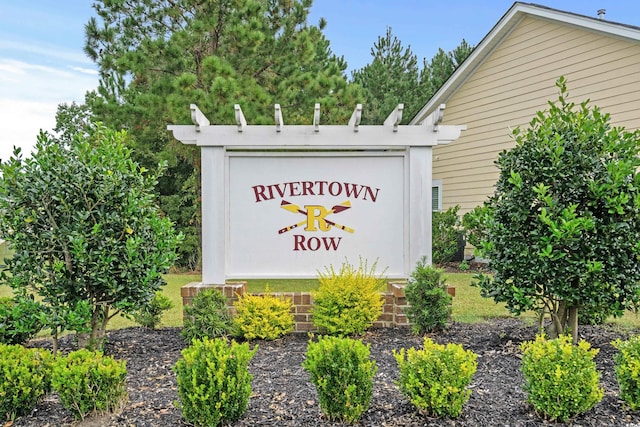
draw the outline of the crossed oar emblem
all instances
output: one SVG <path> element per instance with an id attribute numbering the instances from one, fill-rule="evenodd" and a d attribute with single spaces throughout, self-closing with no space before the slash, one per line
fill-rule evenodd
<path id="1" fill-rule="evenodd" d="M 312 226 L 315 231 L 315 225 L 311 222 L 319 222 L 324 231 L 328 230 L 331 226 L 338 228 L 350 233 L 354 233 L 354 229 L 347 226 L 341 225 L 325 218 L 328 214 L 339 213 L 350 208 L 351 204 L 349 200 L 334 206 L 328 211 L 320 206 L 313 206 L 311 207 L 305 206 L 309 210 L 304 210 L 298 205 L 282 200 L 280 207 L 293 213 L 299 213 L 308 217 L 305 220 L 287 227 L 280 229 L 277 233 L 282 234 L 300 226 L 307 224 L 307 229 Z M 311 208 L 322 210 L 317 215 L 315 211 L 313 213 Z M 322 223 L 328 224 L 325 230 Z"/>

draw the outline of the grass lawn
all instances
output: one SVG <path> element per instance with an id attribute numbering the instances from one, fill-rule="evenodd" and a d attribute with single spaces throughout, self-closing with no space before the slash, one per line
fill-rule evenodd
<path id="1" fill-rule="evenodd" d="M 511 316 L 503 304 L 497 304 L 490 300 L 481 297 L 479 288 L 471 287 L 472 273 L 446 273 L 445 275 L 448 285 L 456 287 L 456 295 L 453 299 L 452 308 L 452 317 L 453 321 L 465 323 L 476 323 L 486 321 L 491 319 Z M 173 308 L 164 314 L 161 326 L 182 326 L 182 299 L 180 293 L 180 288 L 189 282 L 197 282 L 201 280 L 201 276 L 197 274 L 169 274 L 165 276 L 168 285 L 163 288 L 163 293 L 169 297 L 174 304 Z M 314 279 L 270 279 L 266 280 L 247 280 L 249 292 L 263 292 L 268 284 L 271 292 L 311 291 L 317 289 L 319 282 Z M 640 328 L 640 318 L 636 313 L 628 312 L 622 317 L 607 322 L 625 328 L 629 327 Z M 109 322 L 109 329 L 117 329 L 136 325 L 134 321 L 118 316 Z M 532 324 L 537 321 L 534 313 L 527 313 L 519 317 Z M 1 285 L 0 290 L 0 297 L 12 295 L 9 287 Z"/>
<path id="2" fill-rule="evenodd" d="M 476 323 L 484 321 L 488 319 L 506 317 L 511 316 L 503 304 L 497 304 L 490 300 L 481 297 L 479 288 L 471 286 L 472 273 L 445 273 L 446 282 L 451 286 L 455 287 L 455 296 L 452 302 L 452 319 L 457 322 L 468 323 Z"/>

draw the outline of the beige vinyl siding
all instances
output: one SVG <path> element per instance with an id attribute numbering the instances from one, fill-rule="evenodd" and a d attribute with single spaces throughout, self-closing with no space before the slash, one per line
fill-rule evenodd
<path id="1" fill-rule="evenodd" d="M 640 44 L 594 31 L 589 31 L 558 22 L 526 16 L 469 77 L 446 103 L 445 124 L 465 124 L 468 128 L 457 141 L 435 148 L 433 154 L 433 178 L 442 180 L 442 209 L 459 204 L 463 214 L 484 201 L 491 193 L 499 172 L 494 163 L 500 151 L 513 147 L 511 129 L 520 126 L 525 128 L 538 110 L 548 110 L 547 101 L 557 99 L 558 93 L 555 83 L 560 75 L 566 76 L 570 101 L 579 104 L 587 99 L 611 115 L 613 125 L 634 129 L 640 128 Z"/>

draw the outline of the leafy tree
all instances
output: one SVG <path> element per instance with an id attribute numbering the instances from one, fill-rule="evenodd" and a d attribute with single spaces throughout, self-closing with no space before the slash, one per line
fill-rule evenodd
<path id="1" fill-rule="evenodd" d="M 495 273 L 494 277 L 478 276 L 483 295 L 505 303 L 511 312 L 519 314 L 527 310 L 547 310 L 551 316 L 550 336 L 570 331 L 576 343 L 578 335 L 578 311 L 585 309 L 618 316 L 638 302 L 640 278 L 640 157 L 640 131 L 630 132 L 610 126 L 610 117 L 586 101 L 577 106 L 567 100 L 566 80 L 561 77 L 556 84 L 560 91 L 558 102 L 549 102 L 549 111 L 538 112 L 524 131 L 517 127 L 513 132 L 516 142 L 514 149 L 500 153 L 497 164 L 501 171 L 494 194 L 488 202 L 493 215 L 481 237 L 485 237 L 482 247 Z"/>
<path id="2" fill-rule="evenodd" d="M 88 103 L 80 104 L 73 102 L 70 104 L 63 103 L 58 105 L 56 113 L 56 125 L 53 130 L 56 132 L 57 136 L 60 141 L 68 141 L 73 139 L 78 132 L 82 132 L 86 136 L 95 128 L 93 115 L 90 107 Z M 94 94 L 87 94 L 88 98 L 96 95 Z"/>
<path id="3" fill-rule="evenodd" d="M 248 121 L 253 124 L 273 123 L 273 104 L 280 103 L 287 124 L 311 123 L 314 103 L 322 104 L 322 122 L 346 123 L 356 103 L 361 101 L 361 92 L 356 86 L 347 84 L 344 74 L 346 62 L 332 53 L 322 31 L 326 22 L 322 19 L 318 27 L 306 23 L 312 0 L 162 0 L 158 1 L 138 0 L 125 1 L 105 0 L 93 4 L 98 16 L 86 25 L 86 53 L 100 68 L 100 84 L 97 95 L 90 100 L 90 105 L 97 118 L 112 127 L 127 129 L 134 138 L 136 158 L 143 166 L 149 167 L 162 159 L 168 162 L 167 175 L 159 180 L 160 206 L 176 221 L 186 237 L 180 249 L 181 264 L 188 267 L 197 266 L 200 234 L 199 191 L 199 149 L 185 146 L 171 138 L 165 127 L 171 123 L 190 123 L 189 104 L 196 103 L 214 124 L 234 124 L 235 120 L 233 105 L 240 104 Z"/>
<path id="4" fill-rule="evenodd" d="M 91 330 L 89 345 L 100 346 L 109 320 L 119 313 L 130 313 L 149 302 L 164 283 L 162 275 L 175 261 L 175 247 L 179 239 L 173 229 L 171 221 L 160 213 L 154 202 L 153 190 L 161 169 L 151 173 L 131 160 L 131 151 L 124 145 L 128 135 L 99 126 L 87 136 L 79 133 L 74 140 L 61 142 L 44 133 L 40 134 L 32 157 L 23 159 L 18 148 L 7 162 L 0 163 L 0 233 L 11 245 L 15 253 L 7 262 L 7 268 L 1 276 L 17 293 L 32 292 L 40 296 L 48 309 L 44 318 L 56 341 L 58 331 L 69 325 L 75 330 Z"/>

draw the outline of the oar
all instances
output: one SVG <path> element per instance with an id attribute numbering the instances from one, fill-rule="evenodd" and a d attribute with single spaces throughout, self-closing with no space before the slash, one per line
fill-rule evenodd
<path id="1" fill-rule="evenodd" d="M 282 200 L 281 205 L 282 208 L 294 213 L 300 213 L 306 216 L 307 212 L 302 209 L 297 205 L 291 203 L 284 200 Z M 338 213 L 348 209 L 351 207 L 350 201 L 348 200 L 332 207 L 328 214 L 334 213 Z M 351 233 L 354 233 L 355 229 L 345 226 L 341 225 L 329 220 L 325 219 L 323 220 L 330 225 Z M 307 221 L 305 220 L 291 226 L 286 227 L 278 231 L 280 235 L 294 228 L 304 225 Z"/>
<path id="2" fill-rule="evenodd" d="M 347 200 L 331 208 L 329 214 L 335 213 L 339 213 L 348 209 L 351 207 L 351 201 Z M 308 222 L 305 220 L 295 224 L 291 225 L 280 230 L 278 230 L 278 234 L 286 233 L 286 232 L 302 225 L 306 224 Z M 280 204 L 281 207 L 295 213 L 299 212 L 298 210 L 294 211 L 288 207 L 292 205 L 289 203 L 287 204 Z"/>
<path id="3" fill-rule="evenodd" d="M 341 212 L 350 208 L 351 204 L 349 200 L 347 200 L 340 204 L 333 206 L 331 210 L 328 213 L 328 214 Z M 283 200 L 281 204 L 281 207 L 295 213 L 303 213 L 305 216 L 307 213 L 299 208 L 299 207 Z M 282 234 L 290 230 L 298 227 L 304 225 L 307 221 L 305 220 L 298 223 L 284 228 L 278 231 L 279 234 Z M 343 230 L 348 231 L 353 233 L 349 227 L 340 226 L 330 221 L 324 220 L 328 223 L 338 227 L 339 228 L 344 227 Z"/>
<path id="4" fill-rule="evenodd" d="M 307 212 L 303 210 L 297 205 L 291 203 L 284 200 L 283 199 L 281 203 L 281 207 L 291 212 L 296 213 L 300 213 L 307 216 Z M 332 207 L 328 214 L 337 213 L 341 212 L 350 208 L 351 208 L 350 200 L 346 200 L 346 201 Z"/>

